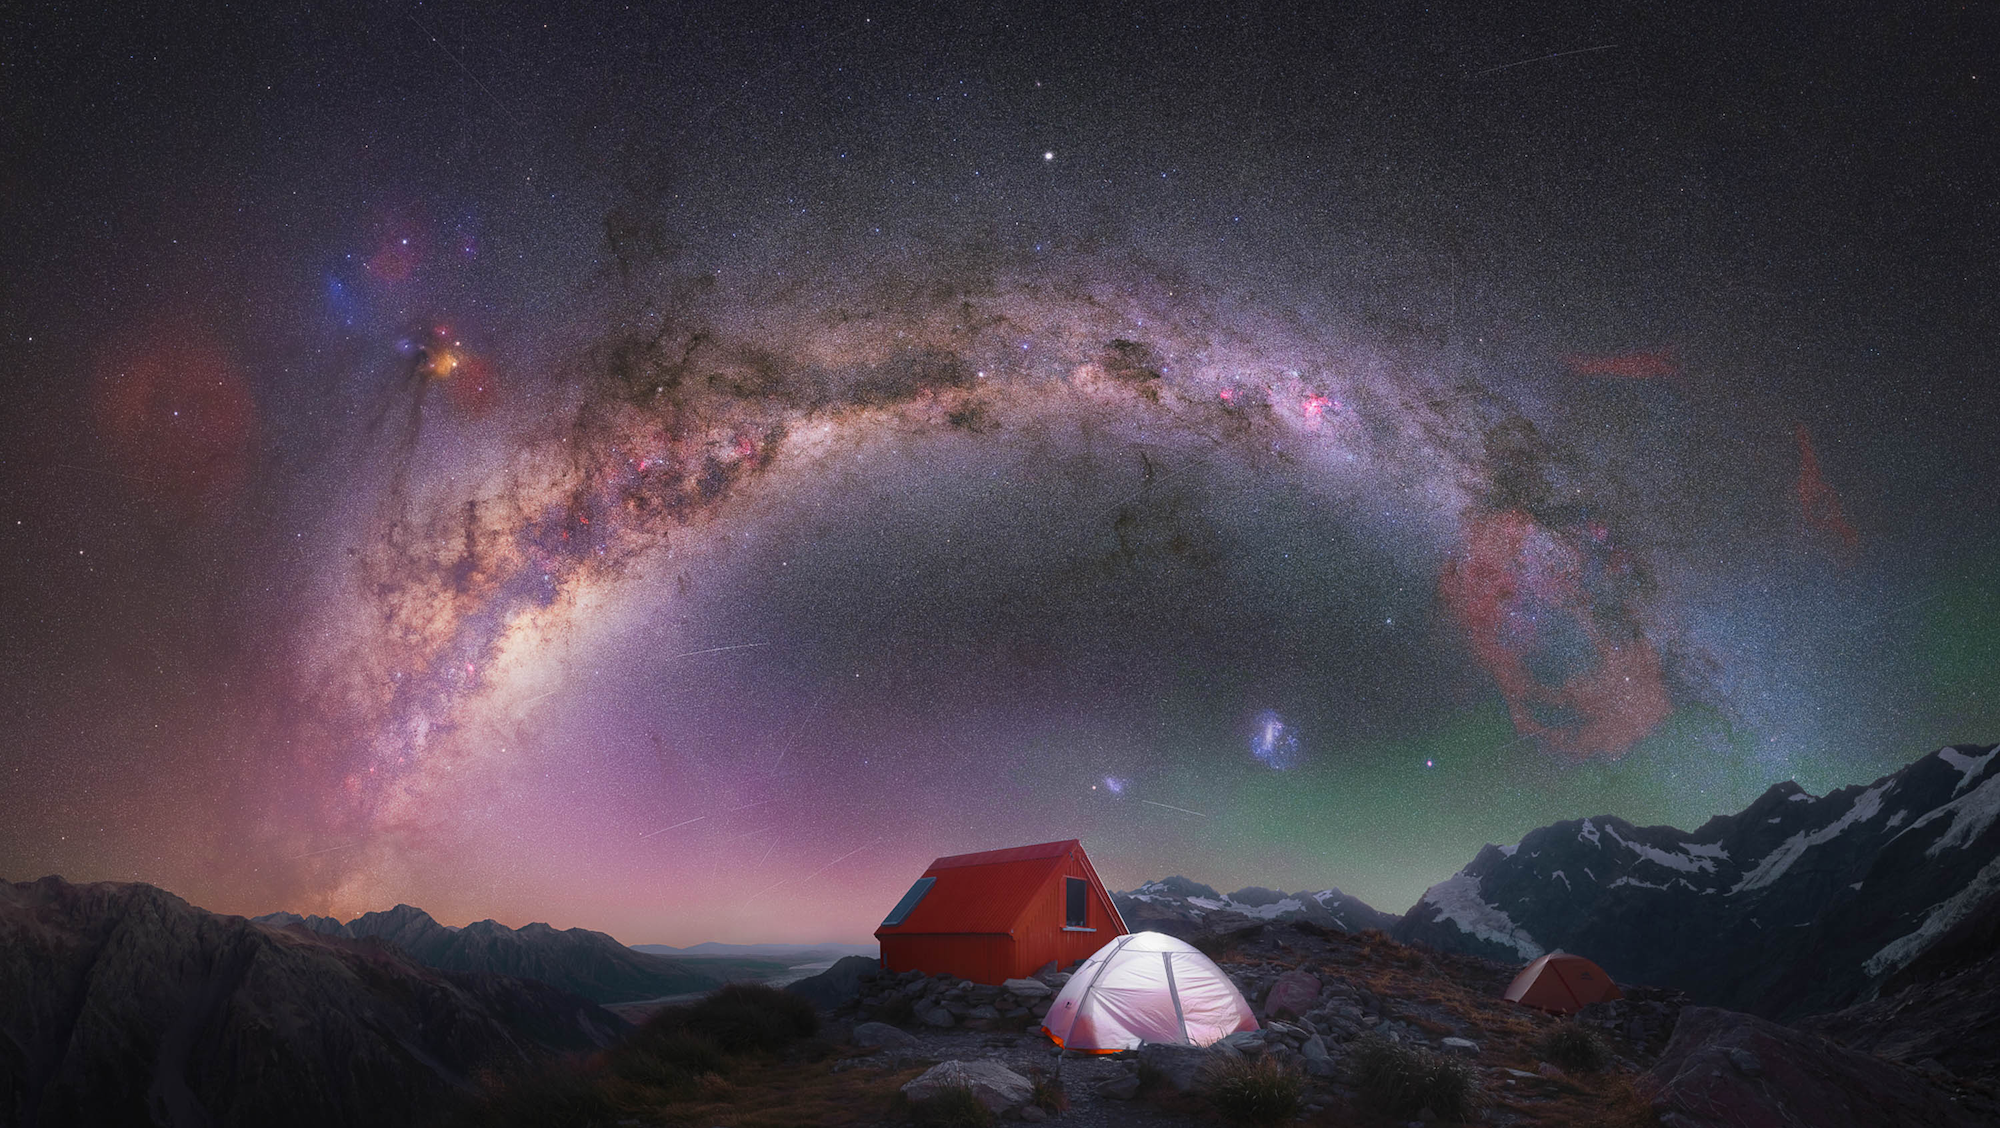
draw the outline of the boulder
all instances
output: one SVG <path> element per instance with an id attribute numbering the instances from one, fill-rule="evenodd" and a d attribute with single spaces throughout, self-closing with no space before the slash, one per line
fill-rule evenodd
<path id="1" fill-rule="evenodd" d="M 1919 1124 L 1934 1128 L 1969 1128 L 1982 1123 L 1925 1082 L 1878 1058 L 1841 1047 L 1818 1035 L 1785 1027 L 1745 1014 L 1705 1006 L 1685 1009 L 1659 1061 L 1639 1080 L 1664 1128 L 1759 1128 L 1806 1124 L 1819 1128 L 1870 1128 Z"/>
<path id="2" fill-rule="evenodd" d="M 1183 1092 L 1202 1092 L 1208 1087 L 1210 1066 L 1224 1056 L 1233 1056 L 1237 1053 L 1223 1042 L 1207 1048 L 1168 1043 L 1144 1043 L 1139 1048 L 1139 1060 L 1142 1066 L 1157 1072 L 1168 1080 L 1176 1090 Z"/>
<path id="3" fill-rule="evenodd" d="M 1003 982 L 1003 988 L 1012 993 L 1020 1000 L 1030 1002 L 1051 996 L 1054 992 L 1048 985 L 1036 979 L 1008 979 Z"/>
<path id="4" fill-rule="evenodd" d="M 851 1043 L 858 1047 L 868 1047 L 907 1048 L 917 1046 L 918 1040 L 912 1035 L 894 1026 L 878 1022 L 865 1022 L 856 1026 L 850 1036 Z"/>
<path id="5" fill-rule="evenodd" d="M 1476 1042 L 1460 1037 L 1445 1037 L 1440 1044 L 1442 1049 L 1445 1053 L 1470 1058 L 1478 1058 L 1480 1051 L 1480 1047 Z"/>
<path id="6" fill-rule="evenodd" d="M 1223 1038 L 1218 1044 L 1232 1049 L 1246 1055 L 1260 1055 L 1269 1047 L 1261 1031 L 1238 1031 Z"/>
<path id="7" fill-rule="evenodd" d="M 970 1089 L 981 1104 L 997 1114 L 1015 1110 L 1029 1102 L 1033 1095 L 1033 1085 L 1029 1080 L 994 1061 L 962 1061 L 953 1060 L 940 1063 L 902 1087 L 902 1091 L 912 1103 L 919 1103 L 937 1095 L 944 1089 L 963 1086 Z"/>
<path id="8" fill-rule="evenodd" d="M 944 1007 L 935 1007 L 927 1010 L 923 1010 L 918 1013 L 919 1020 L 928 1026 L 942 1028 L 950 1028 L 956 1025 L 957 1021 L 952 1012 Z"/>
<path id="9" fill-rule="evenodd" d="M 1094 1091 L 1100 1097 L 1116 1100 L 1131 1100 L 1137 1096 L 1140 1084 L 1137 1074 L 1123 1074 L 1097 1084 Z"/>
<path id="10" fill-rule="evenodd" d="M 1313 1010 L 1321 994 L 1321 982 L 1317 977 L 1303 971 L 1291 970 L 1279 975 L 1269 988 L 1263 1002 L 1264 1014 L 1274 1018 L 1297 1018 Z"/>

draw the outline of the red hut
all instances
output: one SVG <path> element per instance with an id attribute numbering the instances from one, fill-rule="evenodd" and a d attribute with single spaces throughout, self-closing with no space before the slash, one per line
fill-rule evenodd
<path id="1" fill-rule="evenodd" d="M 1127 929 L 1077 839 L 937 858 L 873 933 L 880 942 L 883 966 L 892 971 L 919 969 L 929 974 L 950 974 L 986 985 L 1028 975 L 1053 960 L 1061 967 L 1087 957 Z"/>

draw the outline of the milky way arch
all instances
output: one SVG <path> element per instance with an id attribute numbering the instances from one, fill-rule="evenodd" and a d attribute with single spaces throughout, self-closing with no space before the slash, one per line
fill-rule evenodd
<path id="1" fill-rule="evenodd" d="M 854 434 L 885 427 L 1006 440 L 1011 429 L 1040 413 L 1092 414 L 1244 460 L 1288 459 L 1331 489 L 1375 501 L 1354 507 L 1362 523 L 1396 497 L 1389 521 L 1430 541 L 1444 564 L 1439 599 L 1506 698 L 1518 732 L 1561 759 L 1618 758 L 1670 710 L 1659 645 L 1670 629 L 1652 605 L 1645 566 L 1604 513 L 1551 486 L 1562 458 L 1540 439 L 1520 391 L 1445 354 L 1391 355 L 1335 328 L 1132 261 L 1086 257 L 955 272 L 951 281 L 905 268 L 842 283 L 726 285 L 707 274 L 652 288 L 612 315 L 620 328 L 589 349 L 558 408 L 492 442 L 419 436 L 432 364 L 394 393 L 414 401 L 382 412 L 408 429 L 374 441 L 393 468 L 361 506 L 358 532 L 334 561 L 294 692 L 308 700 L 316 734 L 307 756 L 324 778 L 320 833 L 339 839 L 392 834 L 408 843 L 441 820 L 435 804 L 472 760 L 495 753 L 458 737 L 484 717 L 517 709 L 528 665 L 669 546 L 701 540 L 779 464 L 811 464 Z"/>

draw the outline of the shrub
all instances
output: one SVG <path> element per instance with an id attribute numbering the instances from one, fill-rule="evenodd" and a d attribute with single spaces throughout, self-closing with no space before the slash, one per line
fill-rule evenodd
<path id="1" fill-rule="evenodd" d="M 1365 1101 L 1391 1116 L 1411 1116 L 1426 1107 L 1445 1120 L 1465 1120 L 1478 1106 L 1481 1098 L 1475 1067 L 1468 1061 L 1426 1049 L 1400 1044 L 1373 1035 L 1357 1040 L 1349 1062 L 1355 1084 Z"/>
<path id="2" fill-rule="evenodd" d="M 957 1085 L 941 1089 L 931 1097 L 911 1104 L 910 1109 L 916 1123 L 943 1128 L 989 1128 L 996 1123 L 996 1117 L 978 1098 L 969 1086 Z"/>
<path id="3" fill-rule="evenodd" d="M 700 1075 L 721 1072 L 727 1065 L 725 1054 L 713 1040 L 682 1027 L 661 1027 L 648 1026 L 608 1053 L 606 1059 L 611 1072 L 628 1080 L 685 1094 L 693 1091 Z"/>
<path id="4" fill-rule="evenodd" d="M 1303 1081 L 1298 1074 L 1267 1053 L 1253 1059 L 1229 1058 L 1212 1067 L 1207 1099 L 1221 1116 L 1231 1123 L 1261 1126 L 1275 1125 L 1292 1120 L 1303 1110 Z"/>
<path id="5" fill-rule="evenodd" d="M 1611 1064 L 1612 1054 L 1610 1047 L 1596 1030 L 1572 1018 L 1558 1025 L 1539 1042 L 1538 1048 L 1545 1059 L 1567 1071 L 1587 1073 L 1601 1072 Z"/>
<path id="6" fill-rule="evenodd" d="M 819 1019 L 810 1002 L 796 995 L 762 985 L 730 984 L 694 1004 L 661 1012 L 645 1028 L 663 1034 L 677 1030 L 709 1040 L 725 1054 L 757 1050 L 776 1051 L 816 1033 Z"/>
<path id="7" fill-rule="evenodd" d="M 875 1009 L 874 1020 L 898 1026 L 908 1025 L 915 1017 L 915 999 L 900 992 L 892 995 Z"/>
<path id="8" fill-rule="evenodd" d="M 1053 1115 L 1069 1110 L 1070 1103 L 1060 1077 L 1051 1075 L 1039 1067 L 1035 1067 L 1028 1073 L 1034 1089 L 1029 1102 Z"/>

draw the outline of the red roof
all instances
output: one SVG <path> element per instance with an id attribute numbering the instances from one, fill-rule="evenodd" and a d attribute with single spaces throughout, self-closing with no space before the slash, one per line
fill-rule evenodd
<path id="1" fill-rule="evenodd" d="M 923 875 L 938 879 L 900 925 L 879 927 L 875 934 L 904 933 L 969 933 L 1004 934 L 1011 931 L 1033 895 L 1042 888 L 1070 851 L 1080 847 L 1080 840 L 1072 840 L 937 858 Z"/>

